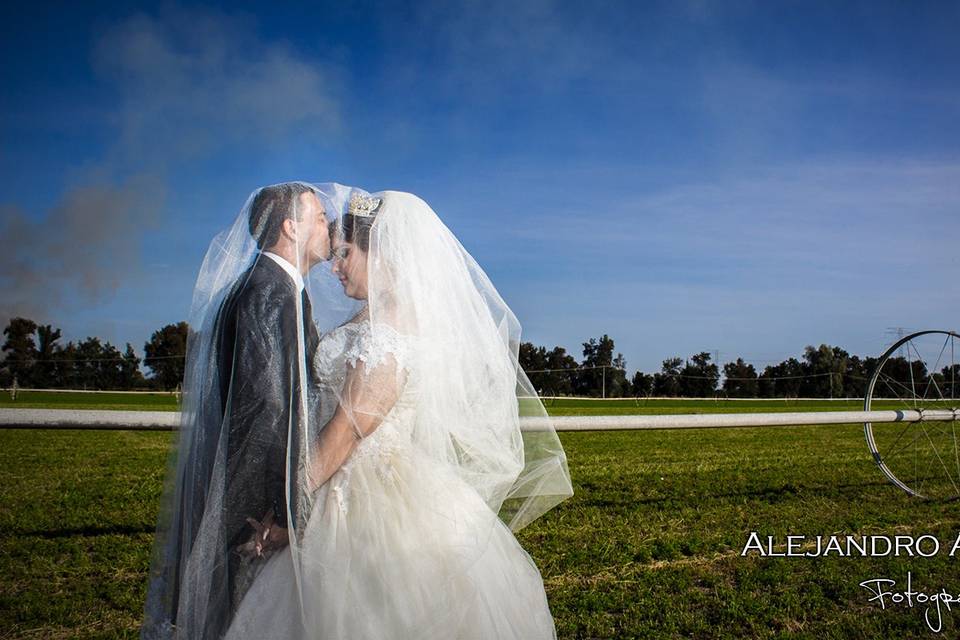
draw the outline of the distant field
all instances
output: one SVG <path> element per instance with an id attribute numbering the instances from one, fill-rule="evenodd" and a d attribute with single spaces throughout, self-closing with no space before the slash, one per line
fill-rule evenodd
<path id="1" fill-rule="evenodd" d="M 542 571 L 560 638 L 902 638 L 959 637 L 960 611 L 944 612 L 943 636 L 933 636 L 924 625 L 923 610 L 894 604 L 883 611 L 857 583 L 874 578 L 893 578 L 901 587 L 911 571 L 914 589 L 960 591 L 959 559 L 947 553 L 960 528 L 957 502 L 925 502 L 905 497 L 882 478 L 867 454 L 860 426 L 835 426 L 561 434 L 575 485 L 575 496 L 518 535 Z M 0 638 L 134 638 L 140 618 L 147 566 L 171 433 L 0 430 Z M 751 530 L 763 536 L 870 534 L 935 535 L 945 548 L 934 558 L 764 558 L 739 556 Z M 576 410 L 559 402 L 551 410 Z M 683 404 L 655 409 L 687 409 Z"/>
<path id="2" fill-rule="evenodd" d="M 0 396 L 0 408 L 35 408 L 68 409 L 123 410 L 175 411 L 179 410 L 177 395 L 171 393 L 133 393 L 111 392 L 61 392 L 39 391 L 20 391 L 15 402 L 5 390 Z"/>
<path id="3" fill-rule="evenodd" d="M 618 399 L 544 398 L 543 403 L 551 415 L 596 415 L 752 412 L 858 410 L 863 406 L 862 400 L 796 400 L 792 399 L 734 400 L 690 399 Z M 8 393 L 0 393 L 0 408 L 108 409 L 127 410 L 179 410 L 178 399 L 173 393 L 136 394 L 109 392 L 86 393 L 21 391 L 17 400 L 13 401 Z M 898 402 L 881 402 L 876 404 L 877 408 L 902 407 Z"/>

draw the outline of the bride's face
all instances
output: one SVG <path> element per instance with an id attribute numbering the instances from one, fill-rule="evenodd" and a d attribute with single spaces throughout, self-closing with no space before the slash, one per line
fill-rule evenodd
<path id="1" fill-rule="evenodd" d="M 332 271 L 339 279 L 347 296 L 356 299 L 367 299 L 368 295 L 367 282 L 367 253 L 354 243 L 335 239 L 333 246 L 333 258 Z"/>

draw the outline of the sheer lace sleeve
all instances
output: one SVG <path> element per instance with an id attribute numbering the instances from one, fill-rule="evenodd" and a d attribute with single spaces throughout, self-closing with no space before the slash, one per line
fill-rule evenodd
<path id="1" fill-rule="evenodd" d="M 346 350 L 346 362 L 349 368 L 357 368 L 361 363 L 365 371 L 371 371 L 391 361 L 393 366 L 398 370 L 409 371 L 412 350 L 410 344 L 410 338 L 400 333 L 390 325 L 379 323 L 374 325 L 364 322 L 359 326 L 355 338 Z"/>
<path id="2" fill-rule="evenodd" d="M 323 430 L 314 457 L 310 476 L 315 486 L 320 486 L 334 474 L 348 458 L 359 441 L 371 435 L 392 411 L 407 382 L 413 351 L 410 345 L 410 339 L 385 324 L 360 323 L 354 336 L 345 346 L 343 361 L 344 377 L 342 386 L 337 395 L 338 405 L 333 417 Z"/>
<path id="3" fill-rule="evenodd" d="M 391 411 L 404 387 L 409 370 L 409 361 L 412 354 L 407 338 L 388 325 L 363 323 L 357 332 L 356 339 L 347 351 L 345 361 L 346 376 L 338 404 L 349 417 L 357 437 L 361 439 L 371 434 Z"/>

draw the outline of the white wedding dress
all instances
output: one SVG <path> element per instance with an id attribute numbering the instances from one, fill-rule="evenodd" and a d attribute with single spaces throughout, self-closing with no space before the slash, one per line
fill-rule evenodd
<path id="1" fill-rule="evenodd" d="M 302 541 L 291 554 L 290 546 L 268 559 L 238 608 L 226 637 L 233 639 L 302 638 L 335 639 L 506 639 L 531 640 L 556 636 L 539 570 L 512 534 L 473 488 L 412 446 L 411 432 L 417 427 L 419 387 L 415 345 L 389 328 L 378 329 L 374 340 L 368 321 L 344 324 L 322 338 L 316 359 L 318 378 L 327 387 L 322 410 L 332 413 L 348 364 L 374 365 L 389 354 L 409 374 L 398 400 L 375 431 L 361 441 L 345 464 L 317 492 Z"/>

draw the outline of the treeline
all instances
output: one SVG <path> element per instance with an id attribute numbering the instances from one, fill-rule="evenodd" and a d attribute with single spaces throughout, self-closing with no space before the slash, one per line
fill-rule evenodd
<path id="1" fill-rule="evenodd" d="M 706 351 L 685 358 L 675 357 L 664 360 L 660 371 L 649 374 L 639 370 L 628 376 L 624 355 L 615 351 L 615 341 L 606 334 L 583 343 L 582 357 L 579 361 L 560 346 L 549 349 L 526 342 L 520 345 L 518 360 L 540 395 L 602 397 L 704 397 L 757 398 L 806 397 L 861 397 L 878 360 L 872 357 L 861 358 L 833 345 L 807 346 L 800 358 L 789 358 L 760 372 L 740 358 L 719 366 Z M 4 330 L 3 360 L 0 364 L 0 387 L 106 390 L 174 390 L 182 384 L 189 327 L 186 322 L 167 325 L 155 331 L 144 345 L 142 360 L 128 342 L 123 350 L 96 337 L 62 344 L 60 329 L 24 318 L 13 318 Z M 931 373 L 921 361 L 892 356 L 884 366 L 885 388 L 878 389 L 879 395 L 895 395 L 909 386 L 923 389 L 933 384 L 941 394 L 960 395 L 951 385 L 960 383 L 960 364 Z M 141 370 L 141 365 L 149 369 L 149 376 Z"/>
<path id="2" fill-rule="evenodd" d="M 521 344 L 519 352 L 520 364 L 539 393 L 548 396 L 627 397 L 683 397 L 780 398 L 805 397 L 820 398 L 864 396 L 867 384 L 878 362 L 878 358 L 853 355 L 839 347 L 822 344 L 818 347 L 807 346 L 799 359 L 791 357 L 758 373 L 754 366 L 739 358 L 720 367 L 707 352 L 700 352 L 687 358 L 675 357 L 664 360 L 660 371 L 650 374 L 639 371 L 628 377 L 624 357 L 615 351 L 614 339 L 605 336 L 583 343 L 583 359 L 579 362 L 562 347 L 547 348 L 527 343 Z M 960 365 L 945 366 L 941 371 L 930 372 L 922 361 L 891 356 L 884 366 L 883 385 L 876 391 L 880 395 L 899 396 L 910 387 L 922 389 L 935 385 L 939 393 L 960 395 L 960 389 L 951 389 L 952 384 L 960 384 Z"/>
<path id="3" fill-rule="evenodd" d="M 50 325 L 40 325 L 29 319 L 17 317 L 12 319 L 4 330 L 3 360 L 0 364 L 0 386 L 30 388 L 105 390 L 174 390 L 182 383 L 188 326 L 185 322 L 165 326 L 153 333 L 150 340 L 144 346 L 145 358 L 138 357 L 131 344 L 127 343 L 122 353 L 116 346 L 92 336 L 78 342 L 61 343 L 61 330 Z M 150 375 L 146 377 L 140 368 L 142 364 L 150 369 Z"/>

